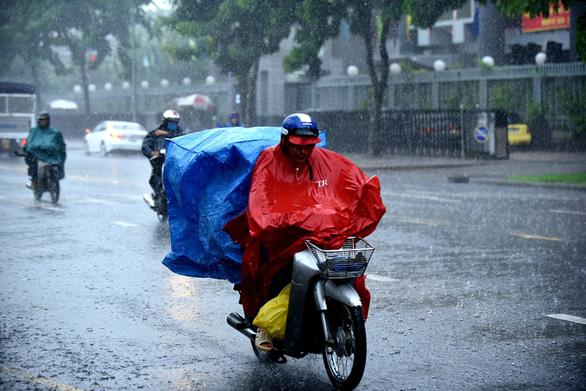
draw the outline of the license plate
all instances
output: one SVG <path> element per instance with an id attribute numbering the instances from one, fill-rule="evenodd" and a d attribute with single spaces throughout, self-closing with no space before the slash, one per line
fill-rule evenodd
<path id="1" fill-rule="evenodd" d="M 11 140 L 9 139 L 2 139 L 1 142 L 3 148 L 6 149 L 10 149 Z"/>

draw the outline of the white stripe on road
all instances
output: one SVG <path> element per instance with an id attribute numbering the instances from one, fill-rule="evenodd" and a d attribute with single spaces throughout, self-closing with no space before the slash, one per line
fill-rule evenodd
<path id="1" fill-rule="evenodd" d="M 441 223 L 425 221 L 407 219 L 402 221 L 405 223 L 417 224 L 424 225 L 433 226 L 437 226 L 441 225 Z"/>
<path id="2" fill-rule="evenodd" d="M 373 274 L 367 274 L 367 280 L 370 280 L 384 282 L 395 282 L 399 281 L 398 279 L 394 279 L 389 277 L 381 276 Z"/>
<path id="3" fill-rule="evenodd" d="M 563 314 L 551 314 L 549 315 L 545 315 L 548 317 L 577 323 L 586 325 L 586 319 L 584 318 Z"/>
<path id="4" fill-rule="evenodd" d="M 553 237 L 549 237 L 534 235 L 518 233 L 509 233 L 510 236 L 514 236 L 519 237 L 526 239 L 546 240 L 549 241 L 561 241 L 561 239 Z"/>
<path id="5" fill-rule="evenodd" d="M 65 385 L 49 380 L 38 375 L 34 375 L 30 374 L 17 370 L 11 369 L 0 365 L 0 373 L 4 373 L 8 374 L 39 384 L 59 390 L 72 391 L 82 391 L 84 390 L 74 387 Z"/>
<path id="6" fill-rule="evenodd" d="M 83 204 L 93 204 L 108 205 L 112 205 L 116 204 L 115 202 L 107 200 L 88 198 L 84 199 L 74 199 L 73 202 Z"/>
<path id="7" fill-rule="evenodd" d="M 121 221 L 111 221 L 111 223 L 117 225 L 127 227 L 135 227 L 139 226 L 137 224 Z"/>
<path id="8" fill-rule="evenodd" d="M 563 210 L 549 210 L 549 212 L 554 213 L 570 214 L 581 215 L 586 215 L 586 213 L 584 212 L 575 211 Z"/>

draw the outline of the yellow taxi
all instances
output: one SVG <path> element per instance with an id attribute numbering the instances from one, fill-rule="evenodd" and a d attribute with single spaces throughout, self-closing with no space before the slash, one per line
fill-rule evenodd
<path id="1" fill-rule="evenodd" d="M 531 144 L 532 140 L 532 136 L 528 125 L 523 122 L 518 115 L 510 115 L 508 119 L 509 119 L 508 130 L 508 141 L 509 145 L 527 145 Z"/>

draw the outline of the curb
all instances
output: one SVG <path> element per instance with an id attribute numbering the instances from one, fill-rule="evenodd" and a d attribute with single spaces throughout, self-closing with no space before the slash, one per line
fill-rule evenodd
<path id="1" fill-rule="evenodd" d="M 519 181 L 507 180 L 503 178 L 492 178 L 472 177 L 468 179 L 472 182 L 491 184 L 506 186 L 534 187 L 542 187 L 564 189 L 569 190 L 586 191 L 586 186 L 569 183 L 547 182 Z"/>

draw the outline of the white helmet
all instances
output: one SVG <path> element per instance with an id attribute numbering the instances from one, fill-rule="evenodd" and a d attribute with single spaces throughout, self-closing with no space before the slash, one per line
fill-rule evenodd
<path id="1" fill-rule="evenodd" d="M 180 116 L 178 112 L 174 110 L 166 110 L 163 114 L 162 118 L 164 122 L 172 122 L 179 123 L 180 119 Z"/>

